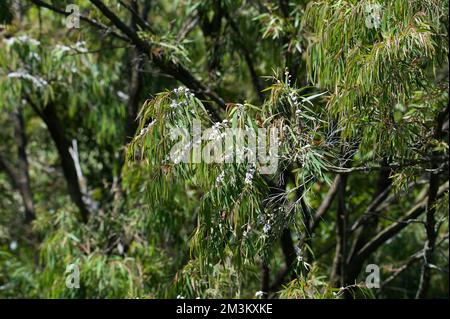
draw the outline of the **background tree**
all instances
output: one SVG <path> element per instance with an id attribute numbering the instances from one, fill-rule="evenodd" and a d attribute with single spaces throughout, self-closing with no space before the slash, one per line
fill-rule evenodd
<path id="1" fill-rule="evenodd" d="M 318 298 L 371 297 L 448 297 L 448 1 L 249 1 L 233 0 L 195 1 L 79 0 L 80 28 L 66 28 L 66 1 L 3 1 L 0 6 L 0 123 L 0 288 L 0 297 L 211 297 Z M 190 129 L 196 120 L 210 127 L 219 141 L 228 127 L 249 131 L 260 128 L 280 130 L 277 172 L 263 176 L 252 163 L 176 164 L 166 159 L 176 141 L 170 138 L 171 127 Z M 381 289 L 366 289 L 365 282 L 367 264 L 378 264 L 381 269 Z M 70 264 L 77 264 L 81 270 L 80 289 L 67 289 L 64 270 Z"/>

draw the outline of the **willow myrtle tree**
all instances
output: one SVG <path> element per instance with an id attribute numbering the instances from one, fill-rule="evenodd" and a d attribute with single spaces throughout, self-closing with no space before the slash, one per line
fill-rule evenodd
<path id="1" fill-rule="evenodd" d="M 2 144 L 0 148 L 0 209 L 6 212 L 0 218 L 0 292 L 6 296 L 67 297 L 240 297 L 329 298 L 372 296 L 389 297 L 422 297 L 448 295 L 448 274 L 441 270 L 448 266 L 448 139 L 448 1 L 246 1 L 230 0 L 198 1 L 78 1 L 80 29 L 67 28 L 65 17 L 71 14 L 65 7 L 72 2 L 31 0 L 25 4 L 8 1 L 1 8 L 2 27 L 0 54 L 0 115 Z M 371 290 L 365 286 L 365 265 L 376 264 L 381 270 L 381 289 Z M 80 289 L 65 288 L 64 269 L 71 263 L 80 267 Z M 23 214 L 16 215 L 17 207 L 22 207 Z"/>
<path id="2" fill-rule="evenodd" d="M 446 80 L 429 78 L 446 59 L 445 17 L 443 7 L 432 2 L 397 1 L 383 5 L 383 13 L 378 26 L 369 26 L 363 18 L 369 3 L 359 2 L 328 3 L 328 1 L 310 3 L 305 12 L 303 25 L 311 34 L 306 58 L 310 82 L 330 91 L 326 105 L 327 112 L 308 114 L 309 108 L 302 104 L 306 99 L 289 90 L 290 75 L 286 72 L 286 79 L 269 88 L 272 96 L 260 107 L 249 106 L 245 114 L 250 117 L 242 122 L 249 126 L 279 125 L 280 130 L 288 133 L 280 153 L 279 171 L 271 177 L 255 176 L 255 183 L 246 183 L 253 170 L 247 166 L 239 175 L 236 165 L 168 165 L 165 159 L 171 146 L 167 141 L 166 125 L 170 124 L 188 128 L 200 108 L 191 103 L 170 105 L 177 99 L 169 92 L 144 105 L 139 134 L 131 145 L 130 157 L 144 160 L 158 186 L 149 190 L 152 202 L 159 196 L 164 188 L 170 195 L 170 189 L 160 183 L 180 179 L 199 187 L 206 193 L 202 198 L 204 205 L 198 214 L 198 225 L 192 240 L 192 246 L 196 256 L 201 260 L 219 256 L 237 259 L 236 264 L 242 264 L 242 259 L 267 255 L 267 239 L 280 237 L 289 226 L 298 223 L 299 241 L 306 245 L 310 236 L 310 212 L 305 202 L 306 190 L 317 181 L 327 180 L 325 172 L 334 171 L 338 174 L 328 196 L 333 197 L 338 194 L 336 229 L 336 249 L 332 269 L 332 285 L 344 287 L 355 283 L 363 266 L 373 252 L 424 211 L 426 216 L 427 239 L 422 253 L 423 263 L 417 297 L 424 297 L 429 283 L 437 232 L 435 218 L 437 200 L 448 188 L 448 183 L 440 179 L 447 161 L 442 127 L 448 112 L 446 106 L 448 97 Z M 396 193 L 411 180 L 418 178 L 417 171 L 427 167 L 429 174 L 427 197 L 423 198 L 401 219 L 382 230 L 378 229 L 382 206 L 393 199 L 388 195 L 393 188 Z M 372 201 L 363 215 L 356 217 L 352 226 L 346 201 L 348 173 L 358 170 L 379 171 Z M 243 106 L 238 103 L 225 118 L 225 123 L 237 123 Z M 296 269 L 289 260 L 291 252 L 285 247 L 287 266 Z M 284 181 L 290 174 L 293 178 L 292 184 Z M 263 292 L 268 292 L 269 287 L 262 285 Z M 296 222 L 294 215 L 302 216 Z M 248 236 L 252 231 L 257 237 Z M 252 108 L 258 112 L 252 116 Z"/>
<path id="3" fill-rule="evenodd" d="M 430 173 L 426 206 L 427 241 L 424 248 L 423 265 L 418 298 L 425 295 L 429 281 L 429 268 L 433 263 L 433 253 L 436 235 L 435 204 L 441 180 L 439 176 L 447 155 L 442 146 L 444 135 L 442 131 L 445 119 L 448 115 L 448 85 L 440 74 L 447 71 L 441 69 L 442 62 L 446 63 L 447 47 L 446 28 L 447 18 L 442 11 L 447 5 L 432 2 L 394 1 L 382 5 L 382 15 L 376 25 L 363 24 L 360 20 L 361 13 L 367 10 L 367 3 L 344 3 L 339 5 L 322 2 L 311 4 L 306 14 L 313 27 L 314 39 L 308 50 L 308 69 L 312 81 L 331 92 L 327 106 L 339 123 L 343 139 L 357 140 L 359 153 L 364 156 L 365 161 L 377 162 L 384 167 L 379 174 L 373 205 L 367 210 L 367 219 L 351 228 L 357 235 L 351 247 L 346 238 L 348 214 L 344 208 L 337 222 L 338 226 L 336 254 L 333 275 L 343 284 L 348 284 L 356 278 L 366 258 L 389 236 L 383 237 L 376 233 L 379 215 L 373 211 L 388 195 L 392 184 L 406 183 L 417 176 L 413 171 L 415 163 L 427 162 L 426 167 Z M 437 72 L 439 77 L 429 77 Z M 340 187 L 344 189 L 345 179 Z"/>

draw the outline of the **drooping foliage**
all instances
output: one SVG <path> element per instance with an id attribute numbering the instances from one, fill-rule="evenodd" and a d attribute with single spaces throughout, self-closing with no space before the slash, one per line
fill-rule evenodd
<path id="1" fill-rule="evenodd" d="M 71 1 L 29 0 L 26 5 L 7 1 L 0 8 L 0 285 L 0 297 L 99 298 L 333 298 L 448 297 L 448 121 L 448 1 L 421 0 L 396 1 L 243 1 L 239 0 L 189 1 L 76 1 L 82 15 L 79 28 L 68 28 L 64 10 Z M 367 264 L 376 264 L 380 271 L 380 287 L 372 289 L 365 284 Z M 69 288 L 70 264 L 79 268 L 80 288 Z M 255 147 L 247 145 L 258 131 Z M 266 161 L 255 161 L 263 151 Z"/>

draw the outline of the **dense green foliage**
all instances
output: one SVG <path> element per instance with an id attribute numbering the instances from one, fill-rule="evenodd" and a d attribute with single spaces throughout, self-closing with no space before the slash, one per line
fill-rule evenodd
<path id="1" fill-rule="evenodd" d="M 0 297 L 65 298 L 401 298 L 448 297 L 448 1 L 425 0 L 347 1 L 315 0 L 246 1 L 242 0 L 156 0 L 0 1 Z M 275 170 L 266 175 L 248 158 L 240 163 L 178 163 L 169 159 L 178 140 L 172 136 L 173 130 L 190 131 L 197 123 L 212 128 L 212 141 L 225 137 L 229 128 L 250 132 L 259 129 L 276 130 L 279 141 L 269 147 L 277 159 Z M 66 6 L 75 2 L 81 12 L 80 28 L 67 28 Z M 380 288 L 366 287 L 366 267 L 369 263 L 380 266 Z M 73 263 L 80 268 L 80 289 L 66 287 L 67 267 Z"/>

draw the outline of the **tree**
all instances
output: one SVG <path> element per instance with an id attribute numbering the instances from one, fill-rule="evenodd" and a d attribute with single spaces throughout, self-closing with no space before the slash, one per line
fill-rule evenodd
<path id="1" fill-rule="evenodd" d="M 448 274 L 442 271 L 448 264 L 448 104 L 448 2 L 422 1 L 247 1 L 229 0 L 199 1 L 79 1 L 81 29 L 64 28 L 65 2 L 31 0 L 26 4 L 8 4 L 0 55 L 0 122 L 6 123 L 0 131 L 4 145 L 0 146 L 1 225 L 0 232 L 0 285 L 3 296 L 70 297 L 262 297 L 266 298 L 417 297 L 448 296 L 448 287 L 442 287 L 438 281 L 448 282 Z M 365 265 L 374 264 L 381 266 L 381 290 L 365 288 Z M 67 289 L 64 271 L 69 264 L 79 266 L 80 289 Z M 23 217 L 14 213 L 23 206 Z"/>

